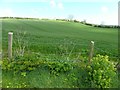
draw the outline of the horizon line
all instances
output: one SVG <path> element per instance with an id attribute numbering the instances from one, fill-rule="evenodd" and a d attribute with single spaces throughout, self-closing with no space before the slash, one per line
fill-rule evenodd
<path id="1" fill-rule="evenodd" d="M 0 15 L 0 19 L 4 18 L 2 19 L 9 18 L 9 19 L 11 18 L 15 19 L 14 18 L 27 19 L 40 19 L 38 20 L 43 19 L 54 20 L 58 19 L 61 20 L 65 19 L 63 20 L 70 20 L 66 18 L 46 18 L 42 17 L 44 18 L 32 17 L 25 17 L 13 16 L 5 16 L 1 17 Z M 105 26 L 120 26 L 120 25 L 109 25 L 103 24 Z M 82 21 L 75 19 L 74 19 L 71 21 L 77 20 L 75 21 L 82 22 L 85 20 L 80 20 Z M 92 23 L 88 23 L 86 20 L 86 23 L 96 25 L 100 25 L 102 24 L 97 24 L 96 22 L 96 24 Z"/>

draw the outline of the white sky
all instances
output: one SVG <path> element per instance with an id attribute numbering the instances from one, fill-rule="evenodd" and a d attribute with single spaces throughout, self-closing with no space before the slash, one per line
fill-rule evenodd
<path id="1" fill-rule="evenodd" d="M 104 22 L 104 24 L 109 25 L 118 25 L 118 0 L 1 0 L 0 3 L 0 17 L 7 16 L 12 16 L 29 17 L 46 18 L 68 18 L 68 15 L 72 14 L 75 17 L 73 18 L 81 21 L 82 20 L 86 20 L 87 22 L 97 24 L 101 24 L 101 22 Z"/>

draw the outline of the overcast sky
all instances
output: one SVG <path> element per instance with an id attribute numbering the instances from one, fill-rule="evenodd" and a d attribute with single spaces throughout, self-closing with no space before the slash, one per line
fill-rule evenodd
<path id="1" fill-rule="evenodd" d="M 29 17 L 44 18 L 68 18 L 69 15 L 73 15 L 74 17 L 74 19 L 81 20 L 79 21 L 85 20 L 90 23 L 101 24 L 101 22 L 108 25 L 118 25 L 118 1 L 120 0 L 0 0 L 0 17 L 7 16 L 25 17 Z"/>

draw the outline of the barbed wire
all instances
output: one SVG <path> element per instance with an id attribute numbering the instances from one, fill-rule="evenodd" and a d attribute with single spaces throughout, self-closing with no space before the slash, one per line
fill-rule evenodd
<path id="1" fill-rule="evenodd" d="M 89 54 L 90 45 L 85 43 L 79 43 L 75 42 L 77 43 L 73 42 L 64 42 L 66 43 L 62 42 L 64 43 L 59 42 L 55 43 L 54 41 L 53 43 L 51 42 L 51 43 L 46 42 L 42 43 L 41 43 L 37 45 L 42 45 L 44 47 L 52 47 L 49 45 L 55 46 L 55 48 L 59 48 L 59 46 L 67 47 L 68 51 L 66 52 L 65 53 L 63 49 L 65 48 L 61 49 L 63 50 L 57 52 L 56 50 L 54 54 L 52 53 L 54 52 L 53 50 L 51 54 L 47 54 L 47 55 L 62 54 L 69 55 L 72 48 L 71 47 L 71 46 L 75 48 L 74 49 L 71 53 L 72 55 L 75 54 L 79 54 L 84 55 L 82 54 L 86 55 L 90 55 Z M 108 54 L 108 55 L 112 54 L 109 52 L 110 50 L 106 48 L 107 49 L 98 48 L 100 47 L 95 46 L 94 49 L 94 53 L 97 54 L 95 53 L 99 54 L 99 51 L 101 55 L 103 53 L 101 52 Z M 116 53 L 111 55 L 112 58 L 116 58 L 116 55 L 115 54 L 118 52 L 114 50 L 111 50 L 112 53 L 112 51 L 116 52 Z M 29 46 L 34 46 L 34 44 L 33 44 Z M 78 48 L 78 50 L 75 49 Z M 79 45 L 79 49 L 78 47 Z M 44 52 L 43 54 L 45 54 Z"/>
<path id="2" fill-rule="evenodd" d="M 89 49 L 86 48 L 86 50 L 82 49 L 84 50 L 80 49 L 80 50 L 76 52 L 77 51 L 73 51 L 71 54 L 69 51 L 65 52 L 61 50 L 61 51 L 53 53 L 49 53 L 49 54 L 48 53 L 43 55 L 56 55 L 56 54 L 65 55 L 69 55 L 69 54 L 73 55 L 77 54 L 76 55 L 80 54 L 78 55 L 89 55 Z M 101 54 L 102 56 L 102 53 L 97 53 L 100 51 L 102 52 L 106 52 L 106 55 L 109 55 L 109 54 L 107 50 L 105 50 L 95 47 L 94 52 L 95 56 L 97 54 Z M 110 56 L 110 57 L 114 58 L 118 58 L 114 55 Z M 98 52 L 96 52 L 97 50 Z M 99 50 L 99 51 L 98 51 L 98 50 Z M 107 53 L 108 53 L 108 54 L 107 54 Z"/>
<path id="3" fill-rule="evenodd" d="M 50 44 L 55 45 L 79 45 L 90 46 L 83 43 L 77 44 L 78 43 L 73 44 L 69 43 L 41 43 L 37 45 L 47 44 L 46 45 Z"/>

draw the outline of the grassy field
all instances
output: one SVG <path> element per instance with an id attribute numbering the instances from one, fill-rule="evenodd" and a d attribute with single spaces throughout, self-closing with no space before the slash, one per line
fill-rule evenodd
<path id="1" fill-rule="evenodd" d="M 53 53 L 55 53 L 56 49 L 56 46 L 58 46 L 61 44 L 67 44 L 72 47 L 73 47 L 73 43 L 75 46 L 75 52 L 77 52 L 80 50 L 89 48 L 90 41 L 94 41 L 95 43 L 95 50 L 101 54 L 105 54 L 103 53 L 110 55 L 117 56 L 118 47 L 118 33 L 117 29 L 97 28 L 88 26 L 78 23 L 69 22 L 55 21 L 50 20 L 46 21 L 42 20 L 4 20 L 2 21 L 3 27 L 3 48 L 6 52 L 7 48 L 7 33 L 10 31 L 14 32 L 14 33 L 18 31 L 26 32 L 26 37 L 25 35 L 24 41 L 25 39 L 27 44 L 28 42 L 29 50 L 30 50 L 34 52 L 40 52 L 44 54 Z"/>
<path id="2" fill-rule="evenodd" d="M 8 32 L 12 31 L 14 34 L 14 39 L 13 37 L 14 43 L 17 39 L 21 40 L 18 45 L 15 42 L 13 45 L 13 49 L 18 49 L 20 44 L 22 48 L 24 45 L 25 47 L 25 53 L 29 53 L 28 52 L 42 55 L 41 58 L 42 60 L 55 61 L 57 62 L 62 60 L 65 61 L 69 59 L 67 58 L 72 58 L 69 60 L 75 60 L 73 59 L 79 55 L 77 54 L 79 54 L 84 57 L 88 57 L 89 51 L 89 47 L 90 41 L 94 41 L 95 43 L 94 55 L 99 54 L 103 55 L 107 55 L 109 56 L 111 61 L 117 61 L 118 53 L 118 30 L 113 28 L 101 28 L 89 26 L 79 23 L 61 21 L 49 20 L 36 20 L 18 19 L 20 20 L 14 19 L 3 19 L 2 22 L 2 42 L 3 54 L 3 58 L 7 56 L 7 50 Z M 72 80 L 76 78 L 72 78 L 71 80 L 72 74 L 69 75 L 70 71 L 69 73 L 63 73 L 58 76 L 52 76 L 47 72 L 50 72 L 40 67 L 33 71 L 29 73 L 26 77 L 22 77 L 21 75 L 14 75 L 14 73 L 10 72 L 3 71 L 3 87 L 32 87 L 39 88 L 39 87 L 43 88 L 54 87 L 58 88 L 63 87 L 76 87 L 80 86 L 81 87 L 86 87 L 81 85 L 76 85 L 78 84 Z M 21 35 L 16 33 L 18 33 L 19 32 L 26 33 L 24 37 Z M 73 70 L 70 72 L 74 72 L 78 73 L 78 71 Z M 116 84 L 112 86 L 117 88 Z M 13 55 L 17 54 L 16 53 L 15 51 Z M 78 77 L 79 73 L 75 76 Z"/>

